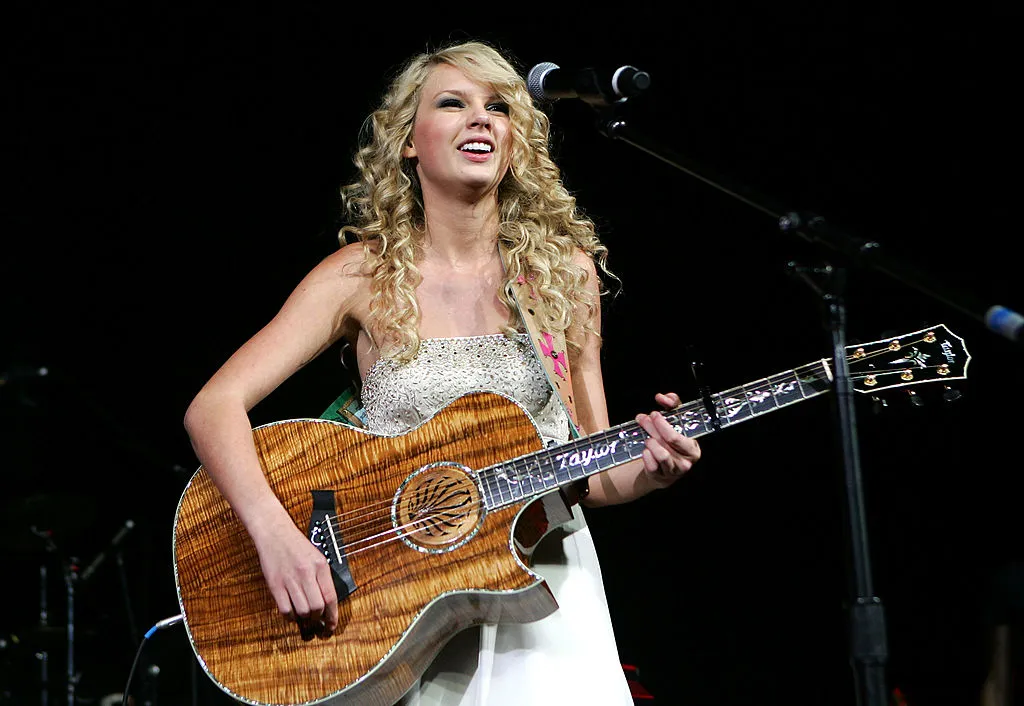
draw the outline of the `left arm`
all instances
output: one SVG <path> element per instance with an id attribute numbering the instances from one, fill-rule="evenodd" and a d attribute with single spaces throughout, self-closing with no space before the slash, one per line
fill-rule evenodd
<path id="1" fill-rule="evenodd" d="M 696 441 L 676 432 L 659 411 L 639 415 L 635 419 L 649 436 L 641 458 L 589 477 L 589 493 L 582 503 L 589 507 L 619 504 L 634 500 L 652 491 L 671 485 L 699 460 L 701 453 Z M 567 337 L 580 346 L 570 354 L 573 388 L 577 417 L 582 433 L 591 434 L 610 427 L 600 360 L 601 338 L 578 323 L 567 332 Z M 599 332 L 601 319 L 598 280 L 594 261 L 580 251 L 574 261 L 588 273 L 588 287 L 594 296 L 595 308 L 590 315 L 589 328 Z M 655 401 L 665 409 L 680 405 L 679 396 L 672 393 L 655 395 Z M 576 318 L 579 323 L 588 314 L 582 306 Z"/>

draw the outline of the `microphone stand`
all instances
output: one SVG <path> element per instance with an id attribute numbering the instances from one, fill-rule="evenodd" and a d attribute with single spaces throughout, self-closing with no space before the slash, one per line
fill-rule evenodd
<path id="1" fill-rule="evenodd" d="M 849 614 L 850 657 L 857 706 L 885 706 L 888 702 L 884 670 L 888 657 L 884 610 L 881 599 L 875 595 L 871 572 L 852 386 L 846 358 L 846 311 L 845 306 L 846 270 L 828 265 L 815 272 L 826 276 L 826 286 L 818 286 L 807 270 L 790 263 L 790 268 L 807 283 L 824 304 L 833 350 L 836 415 L 844 474 L 853 599 Z M 597 130 L 607 137 L 627 143 L 727 194 L 774 219 L 782 231 L 799 236 L 816 245 L 826 247 L 837 253 L 843 263 L 869 267 L 910 286 L 981 322 L 991 330 L 1023 346 L 1024 317 L 1000 306 L 984 306 L 972 297 L 962 293 L 952 297 L 942 293 L 951 291 L 947 284 L 939 287 L 909 266 L 879 254 L 878 242 L 854 237 L 830 226 L 818 215 L 779 208 L 768 199 L 741 185 L 714 174 L 632 129 L 621 112 L 627 98 L 609 104 L 587 101 L 597 113 Z"/>
<path id="2" fill-rule="evenodd" d="M 908 264 L 878 252 L 880 246 L 878 242 L 855 237 L 826 223 L 824 219 L 816 214 L 783 208 L 766 197 L 738 183 L 699 165 L 631 128 L 619 111 L 629 99 L 623 99 L 611 105 L 590 105 L 597 113 L 597 130 L 606 137 L 624 142 L 731 196 L 775 220 L 781 231 L 799 236 L 813 244 L 831 249 L 850 263 L 872 269 L 913 288 L 978 322 L 991 331 L 1008 339 L 1024 350 L 1024 316 L 1001 305 L 985 302 L 944 282 L 940 283 Z"/>

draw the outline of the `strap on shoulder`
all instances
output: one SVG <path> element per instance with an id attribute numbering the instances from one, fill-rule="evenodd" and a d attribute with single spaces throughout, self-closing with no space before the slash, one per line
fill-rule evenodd
<path id="1" fill-rule="evenodd" d="M 549 384 L 555 392 L 567 414 L 571 437 L 577 439 L 580 435 L 574 401 L 570 367 L 564 333 L 560 332 L 554 334 L 541 330 L 538 320 L 540 314 L 543 310 L 544 304 L 524 277 L 520 276 L 517 281 L 510 283 L 509 292 L 519 311 L 520 317 L 527 329 L 534 353 L 544 371 Z"/>

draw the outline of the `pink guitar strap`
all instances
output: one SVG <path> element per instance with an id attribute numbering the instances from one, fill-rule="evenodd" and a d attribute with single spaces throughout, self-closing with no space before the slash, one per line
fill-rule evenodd
<path id="1" fill-rule="evenodd" d="M 509 291 L 519 310 L 520 316 L 527 329 L 535 355 L 545 372 L 548 381 L 568 415 L 571 437 L 577 439 L 580 435 L 573 396 L 571 374 L 564 333 L 552 334 L 541 329 L 537 321 L 544 305 L 541 299 L 534 294 L 533 287 L 521 275 L 517 281 L 509 284 Z"/>

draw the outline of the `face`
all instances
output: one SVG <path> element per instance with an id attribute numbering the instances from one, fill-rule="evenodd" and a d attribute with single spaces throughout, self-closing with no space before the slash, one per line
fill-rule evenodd
<path id="1" fill-rule="evenodd" d="M 507 105 L 487 86 L 471 79 L 454 66 L 442 64 L 433 69 L 423 86 L 410 141 L 403 151 L 403 157 L 417 159 L 416 167 L 425 200 L 440 192 L 454 192 L 478 197 L 496 189 L 507 171 L 510 158 L 511 130 Z"/>

